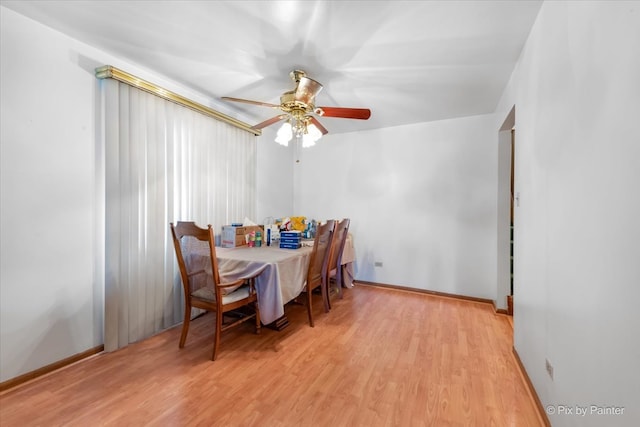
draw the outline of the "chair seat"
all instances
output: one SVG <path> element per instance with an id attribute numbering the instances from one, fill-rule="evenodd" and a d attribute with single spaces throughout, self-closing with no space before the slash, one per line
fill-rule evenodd
<path id="1" fill-rule="evenodd" d="M 222 297 L 222 304 L 224 305 L 232 303 L 249 297 L 250 291 L 249 286 L 242 286 L 231 293 Z M 216 298 L 215 291 L 212 287 L 203 287 L 193 292 L 191 295 L 195 298 L 208 301 L 215 302 Z"/>

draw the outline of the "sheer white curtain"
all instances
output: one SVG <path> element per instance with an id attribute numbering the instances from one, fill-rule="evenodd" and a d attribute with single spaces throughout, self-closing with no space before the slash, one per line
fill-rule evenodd
<path id="1" fill-rule="evenodd" d="M 105 350 L 110 351 L 147 337 L 182 320 L 183 298 L 169 224 L 180 220 L 192 220 L 203 227 L 211 223 L 219 233 L 222 225 L 248 218 L 255 219 L 256 207 L 256 139 L 254 135 L 228 124 L 112 79 L 101 80 L 104 115 L 105 184 L 106 188 L 105 243 Z"/>

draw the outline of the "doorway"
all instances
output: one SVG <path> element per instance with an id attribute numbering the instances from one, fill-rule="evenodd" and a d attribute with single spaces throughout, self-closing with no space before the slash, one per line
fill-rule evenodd
<path id="1" fill-rule="evenodd" d="M 513 316 L 513 304 L 514 282 L 514 210 L 516 198 L 514 182 L 515 172 L 515 135 L 516 129 L 514 125 L 511 130 L 510 159 L 510 234 L 510 292 L 507 296 L 507 314 Z"/>
<path id="2" fill-rule="evenodd" d="M 497 271 L 496 308 L 498 312 L 513 314 L 513 298 L 516 285 L 513 281 L 514 254 L 513 250 L 515 207 L 517 207 L 518 199 L 515 185 L 515 105 L 507 115 L 498 132 L 498 171 L 497 236 Z"/>

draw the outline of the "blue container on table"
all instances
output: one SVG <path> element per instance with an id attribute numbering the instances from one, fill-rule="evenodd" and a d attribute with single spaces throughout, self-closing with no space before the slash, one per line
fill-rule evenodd
<path id="1" fill-rule="evenodd" d="M 299 249 L 302 245 L 302 233 L 299 231 L 281 231 L 280 234 L 280 248 L 291 249 Z"/>

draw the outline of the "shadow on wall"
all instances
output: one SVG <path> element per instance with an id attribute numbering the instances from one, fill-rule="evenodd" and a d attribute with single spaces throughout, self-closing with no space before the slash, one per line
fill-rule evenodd
<path id="1" fill-rule="evenodd" d="M 358 278 L 362 278 L 362 280 L 374 282 L 376 281 L 374 266 L 374 254 L 370 251 L 364 251 L 363 255 L 360 263 L 358 257 L 354 264 L 354 277 Z"/>
<path id="2" fill-rule="evenodd" d="M 90 313 L 92 301 L 86 301 L 76 313 L 69 313 L 64 307 L 64 298 L 57 298 L 53 306 L 33 323 L 12 332 L 5 342 L 13 342 L 24 341 L 24 334 L 40 330 L 39 337 L 29 337 L 30 346 L 21 354 L 4 351 L 5 359 L 3 365 L 3 369 L 9 378 L 3 378 L 2 381 L 8 380 L 51 364 L 86 350 L 86 348 L 78 348 L 78 339 L 74 337 L 74 328 L 80 330 L 72 325 L 79 322 L 80 312 Z"/>

